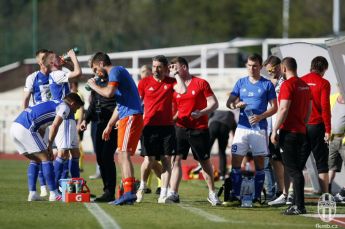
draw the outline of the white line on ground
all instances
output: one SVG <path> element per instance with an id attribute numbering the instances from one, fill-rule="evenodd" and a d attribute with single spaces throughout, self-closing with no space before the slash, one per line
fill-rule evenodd
<path id="1" fill-rule="evenodd" d="M 207 220 L 219 223 L 241 224 L 248 226 L 253 224 L 253 228 L 256 226 L 260 225 L 265 226 L 290 226 L 294 228 L 305 228 L 310 226 L 310 224 L 305 224 L 285 223 L 281 222 L 277 223 L 262 222 L 257 222 L 243 221 L 236 219 L 225 219 L 216 215 L 207 212 L 201 209 L 194 207 L 191 206 L 187 204 L 178 204 L 176 205 L 191 212 L 202 217 L 206 218 Z"/>
<path id="2" fill-rule="evenodd" d="M 223 218 L 213 214 L 207 212 L 201 209 L 193 207 L 189 205 L 185 204 L 179 204 L 178 206 L 191 212 L 197 215 L 204 217 L 208 220 L 213 222 L 224 223 L 222 222 L 227 222 L 227 220 Z"/>
<path id="3" fill-rule="evenodd" d="M 95 203 L 84 203 L 84 204 L 89 211 L 97 220 L 103 229 L 121 229 L 121 228 L 114 219 L 110 216 L 101 208 Z"/>

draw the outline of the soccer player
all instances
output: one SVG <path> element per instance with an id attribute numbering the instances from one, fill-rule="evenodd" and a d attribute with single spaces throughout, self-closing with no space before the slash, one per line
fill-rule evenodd
<path id="1" fill-rule="evenodd" d="M 66 174 L 63 177 L 64 167 L 67 168 L 67 164 L 64 164 L 69 162 L 68 167 L 70 171 L 72 177 L 80 177 L 79 160 L 80 156 L 78 135 L 76 126 L 76 122 L 74 118 L 64 120 L 62 125 L 61 125 L 56 137 L 55 142 L 58 151 L 57 156 L 54 162 L 54 167 L 56 182 L 57 182 L 62 178 L 66 178 Z M 70 57 L 74 67 L 73 71 L 67 72 L 63 71 L 62 68 L 66 63 L 56 54 L 52 52 L 43 58 L 44 65 L 51 71 L 49 80 L 52 97 L 53 100 L 61 100 L 70 92 L 69 85 L 69 80 L 76 80 L 81 74 L 81 69 L 75 53 L 73 49 L 70 49 L 67 54 Z M 69 161 L 69 159 L 71 153 L 72 159 Z"/>
<path id="2" fill-rule="evenodd" d="M 52 161 L 52 144 L 60 125 L 62 121 L 74 115 L 74 113 L 83 103 L 77 94 L 72 93 L 67 95 L 63 101 L 47 101 L 27 108 L 16 118 L 11 127 L 10 133 L 12 138 L 19 153 L 23 155 L 30 160 L 37 163 L 30 163 L 28 170 L 28 180 L 29 192 L 28 201 L 33 201 L 42 200 L 37 194 L 35 190 L 37 173 L 38 171 L 37 164 L 42 163 L 43 174 L 47 182 L 50 192 L 49 201 L 58 201 L 62 199 L 58 192 L 55 180 L 54 170 Z M 51 124 L 48 141 L 48 147 L 43 138 L 46 127 Z"/>
<path id="3" fill-rule="evenodd" d="M 134 176 L 134 169 L 131 160 L 131 156 L 133 156 L 136 150 L 138 142 L 140 138 L 143 127 L 143 113 L 140 98 L 137 87 L 132 77 L 124 67 L 120 66 L 113 66 L 108 55 L 102 52 L 97 52 L 91 60 L 90 65 L 94 73 L 100 76 L 108 76 L 109 81 L 106 87 L 101 87 L 97 85 L 94 78 L 89 79 L 88 83 L 91 88 L 99 94 L 108 98 L 115 97 L 117 104 L 117 106 L 103 133 L 103 140 L 109 140 L 109 135 L 116 124 L 118 131 L 118 143 L 117 151 L 119 155 L 119 161 L 122 171 L 122 180 L 124 188 L 124 194 L 112 203 L 116 205 L 131 204 L 137 199 L 134 188 L 135 179 Z M 115 139 L 110 140 L 115 141 Z"/>
<path id="4" fill-rule="evenodd" d="M 312 61 L 310 70 L 311 72 L 300 78 L 308 84 L 311 90 L 313 101 L 312 111 L 307 127 L 307 131 L 305 144 L 303 146 L 303 150 L 310 154 L 311 151 L 314 156 L 315 160 L 322 192 L 324 193 L 328 193 L 329 180 L 328 175 L 328 160 L 329 154 L 328 143 L 331 131 L 331 121 L 330 98 L 330 89 L 331 87 L 329 81 L 323 78 L 324 75 L 328 68 L 328 63 L 327 59 L 321 56 L 317 56 Z"/>
<path id="5" fill-rule="evenodd" d="M 40 69 L 27 76 L 24 88 L 23 109 L 26 109 L 29 105 L 31 97 L 32 99 L 32 105 L 42 102 L 50 100 L 51 96 L 49 85 L 49 72 L 47 68 L 43 65 L 42 60 L 43 56 L 50 51 L 45 49 L 41 49 L 36 52 L 36 60 L 38 65 Z M 48 195 L 46 187 L 46 183 L 42 171 L 42 166 L 43 165 L 39 164 L 36 166 L 38 170 L 39 168 L 38 176 L 40 184 L 40 197 L 44 197 Z M 35 164 L 35 161 L 31 161 L 30 164 Z M 33 188 L 37 188 L 34 185 Z M 36 191 L 35 189 L 30 191 Z M 36 174 L 38 173 L 33 173 Z"/>
<path id="6" fill-rule="evenodd" d="M 273 144 L 279 144 L 283 151 L 282 157 L 285 169 L 293 183 L 294 197 L 292 205 L 285 210 L 284 215 L 297 215 L 306 213 L 304 202 L 304 181 L 303 170 L 308 157 L 309 153 L 302 150 L 302 146 L 305 139 L 306 131 L 306 124 L 308 121 L 311 111 L 312 104 L 310 87 L 297 76 L 297 64 L 295 58 L 287 57 L 282 60 L 281 70 L 287 80 L 282 84 L 278 98 L 279 104 L 279 108 L 276 121 L 272 131 L 271 140 Z"/>
<path id="7" fill-rule="evenodd" d="M 261 193 L 265 179 L 264 166 L 264 161 L 265 157 L 268 153 L 267 128 L 267 123 L 266 119 L 276 113 L 277 109 L 276 95 L 273 84 L 259 74 L 262 67 L 262 57 L 256 53 L 248 57 L 246 66 L 248 71 L 248 76 L 237 81 L 229 97 L 226 105 L 231 109 L 240 108 L 240 113 L 238 125 L 236 129 L 231 151 L 232 153 L 232 166 L 231 177 L 233 188 L 231 192 L 231 200 L 239 200 L 242 180 L 241 164 L 244 157 L 248 152 L 252 152 L 255 163 L 255 189 L 254 202 L 260 201 Z M 247 110 L 253 113 L 250 115 L 246 114 Z M 268 103 L 272 106 L 267 109 Z"/>
<path id="8" fill-rule="evenodd" d="M 180 94 L 184 94 L 187 88 L 176 70 L 170 73 L 176 78 L 169 77 L 168 59 L 164 56 L 160 55 L 154 57 L 152 60 L 153 76 L 146 77 L 139 82 L 138 88 L 140 96 L 144 104 L 144 127 L 142 137 L 143 149 L 142 154 L 145 158 L 141 166 L 141 181 L 140 186 L 137 192 L 137 203 L 142 201 L 147 180 L 153 164 L 156 160 L 160 160 L 162 162 L 161 189 L 160 196 L 157 203 L 165 203 L 171 174 L 171 155 L 175 153 L 175 143 L 176 145 L 174 124 L 172 116 L 172 102 L 174 90 L 175 91 Z"/>
<path id="9" fill-rule="evenodd" d="M 142 184 L 141 182 L 140 186 L 145 186 L 144 191 L 144 193 L 152 193 L 151 186 L 154 175 L 155 176 L 157 177 L 157 188 L 155 193 L 159 195 L 161 190 L 161 180 L 162 166 L 160 162 L 155 160 L 154 159 L 153 164 L 151 161 L 151 166 L 152 170 L 151 170 L 147 179 L 147 183 L 145 184 L 144 185 L 141 179 Z M 142 65 L 140 69 L 140 77 L 139 81 L 149 76 L 152 76 L 152 67 L 148 65 Z M 143 155 L 145 154 L 144 149 L 143 143 L 142 136 L 140 140 L 141 146 L 141 155 L 144 156 L 144 161 L 149 159 Z"/>
<path id="10" fill-rule="evenodd" d="M 178 203 L 180 202 L 178 190 L 182 175 L 181 162 L 182 159 L 186 160 L 191 147 L 194 159 L 198 161 L 203 169 L 204 173 L 203 172 L 209 191 L 207 200 L 208 199 L 212 206 L 219 205 L 221 204 L 215 192 L 214 181 L 214 173 L 210 159 L 210 139 L 208 127 L 208 115 L 218 108 L 218 102 L 208 82 L 203 79 L 193 76 L 189 72 L 189 68 L 187 60 L 182 57 L 177 57 L 171 60 L 170 71 L 180 76 L 187 88 L 187 92 L 183 94 L 174 91 L 174 98 L 177 106 L 176 133 L 177 146 L 176 151 L 177 155 L 173 157 L 172 162 L 173 166 L 170 183 L 170 189 L 165 202 L 168 203 Z"/>
<path id="11" fill-rule="evenodd" d="M 117 145 L 117 130 L 112 128 L 109 138 L 113 140 L 108 141 L 102 140 L 102 134 L 112 116 L 113 113 L 116 108 L 116 102 L 114 97 L 110 98 L 104 97 L 92 90 L 90 97 L 90 104 L 88 108 L 85 113 L 85 120 L 82 121 L 81 126 L 81 130 L 86 130 L 87 124 L 91 122 L 91 134 L 94 150 L 99 168 L 100 177 L 102 178 L 103 186 L 103 194 L 93 200 L 96 202 L 109 202 L 115 200 L 116 174 L 116 167 L 114 157 L 116 151 Z M 98 77 L 97 84 L 103 87 L 107 86 L 108 82 L 108 77 L 107 79 L 105 75 Z"/>

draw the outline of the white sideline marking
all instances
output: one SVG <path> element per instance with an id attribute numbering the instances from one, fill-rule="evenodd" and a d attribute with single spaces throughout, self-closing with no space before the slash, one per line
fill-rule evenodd
<path id="1" fill-rule="evenodd" d="M 303 224 L 285 223 L 281 222 L 277 223 L 259 222 L 255 222 L 236 220 L 238 219 L 234 220 L 231 219 L 227 220 L 223 218 L 213 214 L 211 214 L 201 209 L 193 207 L 187 204 L 176 204 L 176 206 L 178 206 L 191 212 L 202 217 L 206 218 L 207 220 L 219 223 L 225 223 L 238 224 L 253 225 L 253 227 L 258 225 L 267 226 L 290 226 L 294 228 L 305 228 L 311 224 Z"/>
<path id="2" fill-rule="evenodd" d="M 89 211 L 97 220 L 103 229 L 121 229 L 121 228 L 113 218 L 109 216 L 106 212 L 95 203 L 84 203 L 84 204 Z"/>
<path id="3" fill-rule="evenodd" d="M 225 222 L 229 222 L 227 220 L 223 218 L 213 214 L 211 214 L 201 209 L 190 206 L 191 205 L 183 204 L 184 205 L 179 204 L 178 206 L 191 212 L 198 215 L 203 217 L 210 221 L 215 222 L 221 223 Z"/>

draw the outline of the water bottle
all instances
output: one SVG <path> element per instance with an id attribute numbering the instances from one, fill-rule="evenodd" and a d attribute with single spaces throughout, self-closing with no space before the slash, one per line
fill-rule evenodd
<path id="1" fill-rule="evenodd" d="M 82 182 L 78 180 L 76 180 L 75 183 L 75 193 L 81 193 L 82 191 Z"/>
<path id="2" fill-rule="evenodd" d="M 244 177 L 242 181 L 242 185 L 241 188 L 243 191 L 241 195 L 241 207 L 248 208 L 249 208 L 253 207 L 252 200 L 253 202 L 254 179 L 248 177 Z"/>
<path id="3" fill-rule="evenodd" d="M 96 84 L 100 81 L 100 77 L 97 75 L 96 74 L 93 78 L 95 79 L 96 83 Z M 90 86 L 86 83 L 85 88 L 87 91 L 91 91 L 92 90 Z"/>
<path id="4" fill-rule="evenodd" d="M 74 193 L 75 189 L 73 181 L 68 181 L 67 184 L 67 192 L 70 193 Z"/>
<path id="5" fill-rule="evenodd" d="M 70 58 L 68 54 L 69 53 L 66 53 L 62 55 L 61 58 L 65 61 L 70 60 Z M 80 53 L 79 52 L 79 51 L 78 47 L 74 47 L 73 49 L 76 54 Z"/>
<path id="6" fill-rule="evenodd" d="M 253 111 L 251 110 L 253 109 L 245 109 L 244 111 L 248 118 L 249 121 L 250 117 L 254 115 Z M 253 124 L 249 124 L 251 125 L 251 129 L 254 130 L 260 130 L 260 126 L 259 123 L 255 123 Z"/>

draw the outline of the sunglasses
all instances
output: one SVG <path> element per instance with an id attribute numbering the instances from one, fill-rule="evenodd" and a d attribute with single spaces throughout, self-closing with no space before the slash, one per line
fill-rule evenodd
<path id="1" fill-rule="evenodd" d="M 272 74 L 276 73 L 276 69 L 277 65 L 275 66 L 273 66 L 269 68 L 266 68 L 266 69 L 268 73 Z"/>

